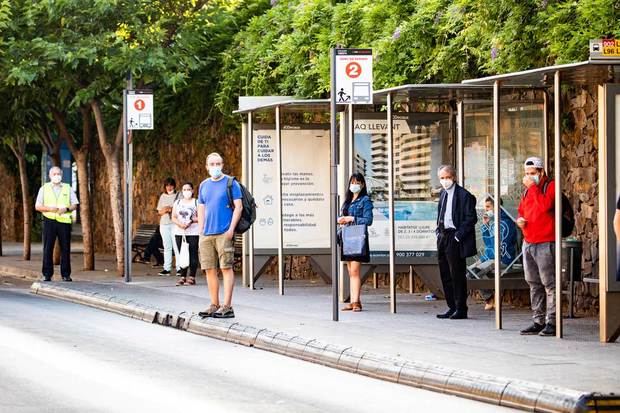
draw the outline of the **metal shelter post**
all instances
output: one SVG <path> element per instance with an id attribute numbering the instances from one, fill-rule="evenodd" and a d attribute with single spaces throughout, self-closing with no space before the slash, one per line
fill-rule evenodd
<path id="1" fill-rule="evenodd" d="M 389 222 L 389 266 L 390 288 L 390 309 L 391 313 L 396 313 L 396 285 L 395 262 L 395 230 L 394 207 L 394 153 L 393 134 L 392 93 L 387 93 L 387 118 L 388 170 L 388 200 Z"/>
<path id="2" fill-rule="evenodd" d="M 278 105 L 275 109 L 275 123 L 278 152 L 277 175 L 278 183 L 278 202 L 277 206 L 278 210 L 278 276 L 279 294 L 284 296 L 284 268 L 283 245 L 283 211 L 282 178 L 283 180 L 282 171 L 282 150 L 281 119 L 280 106 Z"/>
<path id="3" fill-rule="evenodd" d="M 331 49 L 331 73 L 330 102 L 330 134 L 331 148 L 330 157 L 331 161 L 330 166 L 330 233 L 331 261 L 332 283 L 332 317 L 333 321 L 339 321 L 339 315 L 338 303 L 339 293 L 339 271 L 337 246 L 336 223 L 338 215 L 338 193 L 337 178 L 338 158 L 339 154 L 338 147 L 339 141 L 337 138 L 337 118 L 336 91 L 335 87 L 336 83 L 336 54 L 335 49 Z"/>
<path id="4" fill-rule="evenodd" d="M 251 110 L 248 114 L 248 121 L 247 126 L 248 130 L 247 134 L 247 153 L 248 157 L 247 166 L 247 178 L 246 182 L 251 193 L 254 191 L 254 177 L 253 164 L 254 160 L 253 127 L 253 113 Z M 248 237 L 248 260 L 249 282 L 249 288 L 253 290 L 254 286 L 255 263 L 254 262 L 254 225 L 252 225 L 249 230 Z"/>
<path id="5" fill-rule="evenodd" d="M 497 329 L 502 329 L 502 297 L 501 282 L 500 235 L 501 218 L 500 207 L 500 166 L 500 104 L 501 98 L 500 89 L 501 83 L 497 79 L 493 85 L 493 163 L 494 191 L 494 212 L 495 216 L 494 235 L 494 248 L 495 252 L 494 269 L 494 273 L 495 289 L 494 293 L 495 305 L 495 324 Z"/>
<path id="6" fill-rule="evenodd" d="M 555 192 L 555 281 L 556 289 L 555 293 L 556 305 L 556 337 L 561 339 L 563 335 L 562 314 L 562 282 L 561 269 L 562 213 L 561 157 L 561 126 L 560 122 L 561 98 L 561 90 L 560 71 L 555 71 L 554 76 L 554 170 Z"/>
<path id="7" fill-rule="evenodd" d="M 457 103 L 457 166 L 459 185 L 463 186 L 464 182 L 464 105 L 462 100 Z"/>
<path id="8" fill-rule="evenodd" d="M 124 247 L 124 278 L 125 282 L 132 282 L 131 271 L 131 208 L 132 204 L 131 191 L 131 177 L 132 173 L 131 164 L 131 159 L 132 151 L 129 149 L 131 144 L 128 139 L 128 135 L 126 115 L 127 97 L 127 90 L 133 89 L 131 71 L 127 76 L 127 88 L 123 93 L 123 154 L 124 176 L 124 181 L 125 187 L 123 193 L 123 213 Z"/>
<path id="9" fill-rule="evenodd" d="M 249 189 L 248 182 L 248 136 L 247 123 L 242 123 L 241 134 L 241 173 L 242 183 Z M 249 232 L 247 232 L 242 235 L 242 254 L 241 252 L 242 261 L 241 259 L 242 285 L 247 287 L 249 285 L 248 274 L 247 256 L 248 252 L 248 240 Z"/>
<path id="10" fill-rule="evenodd" d="M 549 148 L 548 119 L 549 97 L 546 89 L 543 93 L 543 114 L 544 112 L 543 121 L 543 160 L 545 168 L 545 172 L 549 170 L 549 162 L 548 158 L 549 158 L 548 150 Z"/>

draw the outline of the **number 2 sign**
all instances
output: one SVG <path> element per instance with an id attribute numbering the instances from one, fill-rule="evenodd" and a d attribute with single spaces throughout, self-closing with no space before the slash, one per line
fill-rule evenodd
<path id="1" fill-rule="evenodd" d="M 373 96 L 372 53 L 372 49 L 335 49 L 336 91 L 336 104 L 372 104 Z"/>

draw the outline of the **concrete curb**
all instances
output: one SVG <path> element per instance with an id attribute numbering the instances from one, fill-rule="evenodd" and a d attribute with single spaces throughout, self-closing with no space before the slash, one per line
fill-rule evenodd
<path id="1" fill-rule="evenodd" d="M 78 303 L 149 322 L 184 330 L 196 334 L 264 350 L 342 370 L 396 383 L 457 396 L 502 406 L 537 412 L 587 412 L 595 394 L 531 382 L 481 374 L 465 370 L 445 368 L 441 366 L 371 353 L 348 347 L 330 344 L 315 340 L 245 325 L 221 319 L 202 319 L 196 315 L 184 312 L 178 313 L 103 294 L 79 291 L 54 284 L 36 282 L 31 285 L 31 293 Z"/>

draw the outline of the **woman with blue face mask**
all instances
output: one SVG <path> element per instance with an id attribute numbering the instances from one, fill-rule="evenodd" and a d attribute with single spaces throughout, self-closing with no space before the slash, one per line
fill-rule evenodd
<path id="1" fill-rule="evenodd" d="M 372 225 L 373 219 L 373 204 L 368 195 L 364 176 L 360 173 L 353 173 L 349 180 L 344 203 L 343 203 L 340 216 L 337 221 L 341 226 L 350 225 L 364 225 L 368 226 Z M 344 307 L 342 311 L 351 311 L 358 312 L 362 310 L 361 299 L 360 301 L 361 284 L 360 271 L 361 263 L 366 263 L 370 261 L 370 255 L 368 241 L 368 232 L 366 232 L 366 244 L 365 248 L 366 254 L 363 256 L 350 257 L 343 254 L 341 245 L 341 260 L 347 262 L 347 268 L 350 279 L 350 304 Z"/>

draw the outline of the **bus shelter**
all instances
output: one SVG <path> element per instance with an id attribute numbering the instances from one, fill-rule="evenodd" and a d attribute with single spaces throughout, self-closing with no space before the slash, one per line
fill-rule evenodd
<path id="1" fill-rule="evenodd" d="M 620 271 L 618 271 L 618 240 L 614 231 L 613 222 L 616 211 L 616 202 L 620 194 L 620 168 L 617 163 L 620 156 L 620 60 L 606 59 L 608 60 L 591 60 L 572 64 L 560 65 L 477 79 L 465 80 L 463 84 L 474 85 L 492 86 L 494 93 L 494 116 L 493 135 L 495 144 L 499 141 L 502 133 L 497 114 L 500 110 L 499 91 L 503 88 L 513 85 L 526 85 L 531 88 L 542 87 L 549 91 L 546 96 L 551 98 L 553 103 L 553 116 L 550 120 L 553 127 L 553 177 L 555 181 L 555 244 L 560 247 L 562 239 L 562 193 L 576 188 L 564 188 L 562 184 L 565 176 L 571 172 L 572 164 L 564 164 L 562 159 L 568 157 L 561 151 L 566 144 L 563 127 L 562 88 L 589 88 L 594 90 L 597 102 L 596 127 L 595 138 L 597 143 L 596 154 L 598 158 L 598 174 L 597 191 L 599 212 L 596 221 L 598 233 L 599 267 L 598 278 L 590 280 L 599 283 L 599 338 L 601 342 L 615 341 L 620 334 Z M 557 308 L 556 317 L 556 335 L 562 338 L 562 248 L 556 247 L 555 251 L 556 295 Z M 499 263 L 497 261 L 494 270 L 495 274 L 496 300 L 501 281 Z M 502 170 L 496 168 L 494 177 L 496 181 L 500 181 Z M 498 328 L 501 328 L 501 307 L 497 309 L 500 316 L 496 318 Z M 494 195 L 499 196 L 499 186 Z"/>
<path id="2" fill-rule="evenodd" d="M 476 195 L 480 214 L 486 199 L 493 198 L 495 217 L 506 215 L 514 221 L 521 192 L 522 163 L 528 156 L 540 156 L 556 181 L 556 245 L 561 245 L 562 141 L 560 94 L 563 85 L 599 84 L 600 210 L 599 218 L 601 261 L 601 341 L 608 341 L 617 338 L 618 314 L 616 266 L 612 220 L 616 195 L 615 161 L 615 137 L 617 114 L 604 101 L 614 102 L 617 67 L 609 63 L 584 62 L 467 81 L 460 84 L 406 85 L 374 92 L 373 105 L 339 105 L 338 146 L 338 191 L 342 200 L 348 176 L 353 172 L 363 172 L 375 206 L 374 223 L 370 230 L 371 262 L 362 269 L 364 278 L 377 271 L 389 274 L 390 312 L 397 310 L 396 277 L 400 271 L 418 274 L 430 289 L 439 292 L 441 287 L 437 264 L 435 238 L 436 204 L 440 188 L 436 169 L 443 164 L 455 164 L 460 184 Z M 243 131 L 243 178 L 257 199 L 257 222 L 246 238 L 247 267 L 244 271 L 244 283 L 252 288 L 256 279 L 273 258 L 278 257 L 279 293 L 284 294 L 284 255 L 309 255 L 314 267 L 327 283 L 332 280 L 329 216 L 329 100 L 284 100 L 242 108 L 236 112 L 246 115 Z M 509 266 L 495 259 L 487 283 L 494 289 L 496 328 L 502 329 L 501 292 L 512 285 L 504 276 L 508 272 L 522 272 L 518 247 Z M 556 298 L 558 309 L 562 308 L 561 248 L 556 248 Z M 494 250 L 500 252 L 502 221 L 494 227 Z M 557 310 L 557 336 L 562 337 L 562 311 Z M 347 277 L 342 277 L 340 291 L 345 291 Z"/>

